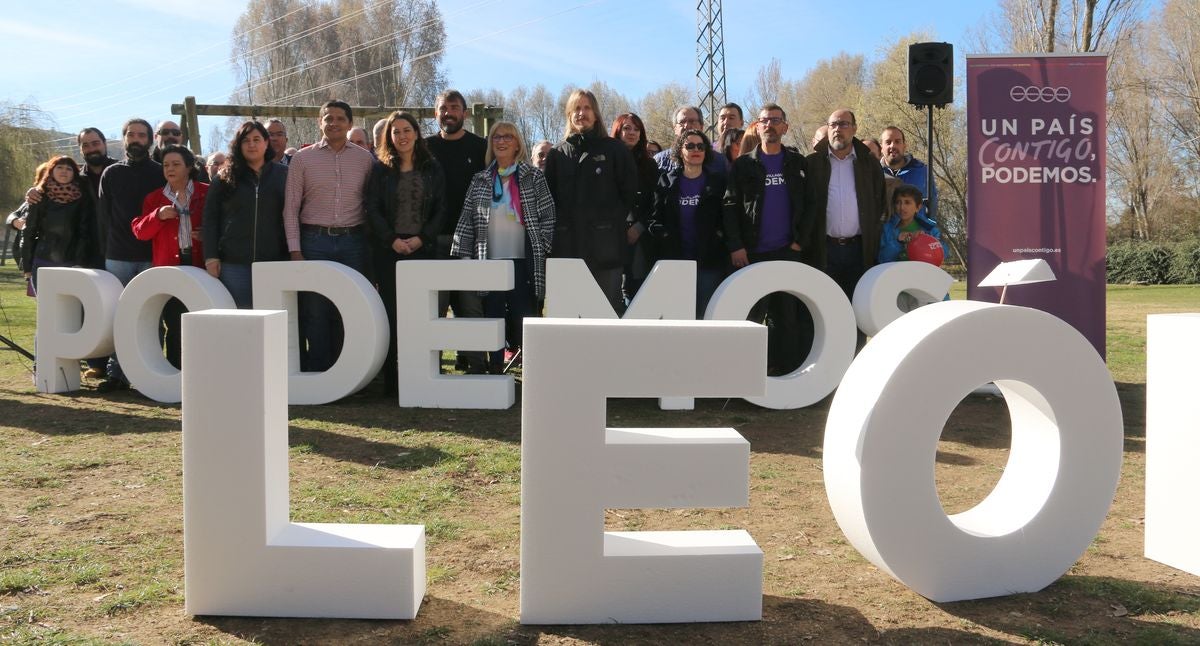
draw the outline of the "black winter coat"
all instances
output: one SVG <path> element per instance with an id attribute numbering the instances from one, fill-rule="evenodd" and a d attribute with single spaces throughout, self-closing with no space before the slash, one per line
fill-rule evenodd
<path id="1" fill-rule="evenodd" d="M 26 271 L 32 271 L 33 260 L 40 259 L 56 263 L 85 266 L 90 262 L 92 251 L 91 243 L 95 235 L 93 228 L 96 220 L 94 201 L 87 186 L 81 186 L 81 198 L 66 204 L 56 203 L 47 196 L 29 209 L 23 238 L 21 267 Z"/>
<path id="2" fill-rule="evenodd" d="M 234 264 L 249 264 L 253 262 L 285 260 L 289 257 L 282 219 L 288 168 L 277 162 L 265 162 L 257 178 L 250 173 L 236 178 L 236 186 L 231 188 L 226 182 L 220 179 L 211 183 L 206 200 L 202 226 L 203 247 L 208 257 Z"/>
<path id="3" fill-rule="evenodd" d="M 763 197 L 766 179 L 766 171 L 759 159 L 760 147 L 755 149 L 735 159 L 727 184 L 724 202 L 724 230 L 727 249 L 731 252 L 742 249 L 752 253 L 757 245 L 763 213 Z M 806 168 L 804 159 L 796 149 L 784 146 L 783 151 L 784 156 L 783 173 L 791 204 L 791 226 L 792 242 L 799 244 L 805 250 L 815 244 L 812 215 L 806 211 L 805 204 Z"/>
<path id="4" fill-rule="evenodd" d="M 573 134 L 549 152 L 546 163 L 545 173 L 556 210 L 553 257 L 583 258 L 591 270 L 613 269 L 622 266 L 626 241 L 626 219 L 637 203 L 638 180 L 635 160 L 623 143 L 605 135 L 598 129 L 584 134 Z"/>
<path id="5" fill-rule="evenodd" d="M 700 269 L 726 269 L 729 264 L 729 255 L 724 241 L 723 224 L 723 200 L 726 190 L 726 177 L 722 174 L 704 171 L 705 183 L 700 196 L 700 202 L 695 213 L 697 236 L 696 260 Z M 653 214 L 648 228 L 655 243 L 655 259 L 684 259 L 682 244 L 681 211 L 679 203 L 680 183 L 684 168 L 676 166 L 662 175 L 655 193 Z"/>

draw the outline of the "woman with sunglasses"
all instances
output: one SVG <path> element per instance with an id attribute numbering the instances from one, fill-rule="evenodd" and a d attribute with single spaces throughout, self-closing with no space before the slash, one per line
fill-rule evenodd
<path id="1" fill-rule="evenodd" d="M 543 173 L 526 162 L 526 149 L 522 138 L 514 123 L 498 122 L 491 128 L 485 160 L 486 169 L 473 175 L 453 238 L 451 255 L 464 258 L 511 260 L 515 266 L 515 289 L 505 292 L 490 292 L 484 296 L 484 313 L 486 317 L 506 319 L 507 348 L 515 353 L 522 343 L 522 325 L 524 317 L 536 314 L 535 299 L 544 297 L 545 275 L 545 257 L 550 254 L 555 222 L 555 207 Z M 503 372 L 504 352 L 491 352 L 488 369 L 494 374 Z"/>
<path id="2" fill-rule="evenodd" d="M 658 259 L 695 260 L 697 265 L 696 317 L 702 318 L 710 298 L 728 271 L 728 254 L 724 247 L 722 225 L 722 204 L 726 183 L 723 173 L 705 171 L 711 156 L 716 154 L 707 136 L 701 130 L 689 129 L 679 136 L 670 152 L 675 164 L 662 175 L 658 184 L 649 231 L 655 239 Z"/>

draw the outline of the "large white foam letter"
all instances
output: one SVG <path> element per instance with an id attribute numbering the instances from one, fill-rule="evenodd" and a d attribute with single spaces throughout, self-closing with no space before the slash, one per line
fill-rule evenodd
<path id="1" fill-rule="evenodd" d="M 163 354 L 159 333 L 161 314 L 164 306 L 171 297 L 177 298 L 192 312 L 216 308 L 231 308 L 235 306 L 232 297 L 219 280 L 211 276 L 204 269 L 188 266 L 166 266 L 152 268 L 135 276 L 121 293 L 114 323 L 114 342 L 121 367 L 131 385 L 148 398 L 164 403 L 175 403 L 181 400 L 180 371 L 172 366 Z"/>
<path id="2" fill-rule="evenodd" d="M 834 517 L 849 540 L 868 560 L 920 594 L 938 603 L 1036 591 L 1053 582 L 1076 561 L 1097 533 L 1115 493 L 1122 455 L 1122 421 L 1117 392 L 1103 362 L 1086 339 L 1064 322 L 1039 310 L 958 300 L 927 305 L 894 321 L 867 345 L 849 369 L 832 402 L 826 426 L 823 472 Z M 974 508 L 948 517 L 938 501 L 933 466 L 942 428 L 957 404 L 976 387 L 993 381 L 1005 397 L 1012 423 L 1012 446 L 1006 467 L 994 490 Z"/>
<path id="3" fill-rule="evenodd" d="M 79 359 L 108 355 L 113 352 L 113 322 L 122 288 L 120 281 L 110 273 L 90 269 L 45 267 L 39 269 L 38 280 L 36 342 L 36 387 L 39 392 L 54 393 L 78 390 L 80 385 Z"/>
<path id="4" fill-rule="evenodd" d="M 747 506 L 749 445 L 734 429 L 605 429 L 606 397 L 690 396 L 717 397 L 752 395 L 764 391 L 766 328 L 746 322 L 618 321 L 579 319 L 526 319 L 522 417 L 521 622 L 534 624 L 723 621 L 761 619 L 762 553 L 746 531 L 604 532 L 605 508 Z M 601 363 L 621 366 L 621 370 L 596 370 Z"/>
<path id="5" fill-rule="evenodd" d="M 315 524 L 289 522 L 287 422 L 286 312 L 211 310 L 183 316 L 183 430 L 185 589 L 186 612 L 193 615 L 226 615 L 411 619 L 415 617 L 425 590 L 424 529 L 423 525 Z"/>
<path id="6" fill-rule="evenodd" d="M 514 401 L 514 381 L 511 375 L 494 376 L 478 375 L 453 376 L 440 374 L 441 353 L 442 349 L 494 351 L 504 345 L 504 323 L 502 319 L 468 318 L 438 318 L 438 292 L 459 290 L 504 291 L 513 289 L 515 275 L 513 262 L 505 260 L 410 260 L 396 263 L 397 357 L 399 369 L 399 404 L 408 407 L 502 409 L 510 408 Z"/>
<path id="7" fill-rule="evenodd" d="M 853 358 L 856 342 L 854 315 L 849 302 L 835 282 L 821 271 L 799 262 L 769 261 L 746 266 L 728 277 L 718 288 L 709 303 L 705 316 L 707 320 L 744 320 L 757 301 L 772 292 L 785 292 L 801 300 L 812 315 L 815 330 L 811 352 L 796 370 L 784 376 L 767 378 L 766 395 L 759 397 L 746 397 L 748 401 L 767 408 L 778 409 L 802 408 L 820 401 L 835 389 Z"/>
<path id="8" fill-rule="evenodd" d="M 696 263 L 692 261 L 665 261 L 656 262 L 622 317 L 626 319 L 660 320 L 694 320 L 696 305 Z M 571 258 L 552 258 L 547 260 L 547 278 L 546 318 L 582 318 L 615 319 L 619 318 L 602 292 L 583 260 Z M 660 399 L 660 408 L 666 410 L 693 410 L 694 397 L 668 397 Z"/>
<path id="9" fill-rule="evenodd" d="M 381 298 L 369 281 L 357 271 L 340 263 L 329 261 L 254 262 L 252 276 L 254 309 L 285 309 L 290 314 L 287 328 L 288 350 L 288 395 L 290 404 L 322 404 L 338 400 L 363 388 L 378 374 L 387 354 L 388 322 Z M 299 291 L 315 292 L 329 299 L 339 311 L 344 329 L 344 339 L 341 352 L 335 363 L 325 372 L 300 372 L 297 295 Z"/>
<path id="10" fill-rule="evenodd" d="M 858 326 L 866 335 L 874 337 L 886 326 L 904 314 L 897 304 L 897 298 L 903 292 L 912 295 L 920 306 L 943 300 L 954 281 L 953 277 L 940 268 L 928 263 L 915 261 L 901 261 L 880 264 L 869 269 L 858 282 L 853 293 L 853 309 Z"/>
<path id="11" fill-rule="evenodd" d="M 1200 470 L 1196 467 L 1200 454 L 1200 436 L 1196 432 L 1196 421 L 1200 416 L 1200 402 L 1195 393 L 1197 367 L 1200 363 L 1200 313 L 1151 315 L 1147 317 L 1146 361 L 1145 502 L 1144 556 L 1193 574 L 1200 575 L 1200 547 L 1196 544 L 1200 533 L 1200 516 L 1195 513 L 1194 502 L 1200 487 Z"/>

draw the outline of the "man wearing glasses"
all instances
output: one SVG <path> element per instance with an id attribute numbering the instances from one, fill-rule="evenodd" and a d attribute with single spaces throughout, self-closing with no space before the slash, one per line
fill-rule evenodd
<path id="1" fill-rule="evenodd" d="M 724 201 L 724 231 L 731 262 L 735 270 L 752 263 L 768 261 L 786 261 L 801 262 L 811 251 L 813 233 L 812 217 L 805 211 L 806 168 L 804 159 L 796 149 L 784 146 L 781 140 L 788 130 L 785 110 L 775 104 L 769 103 L 761 109 L 754 124 L 761 140 L 759 147 L 744 153 L 734 161 Z M 774 292 L 753 307 L 748 318 L 754 322 L 770 321 L 768 336 L 768 375 L 776 376 L 789 373 L 799 366 L 812 339 L 812 320 L 801 317 L 799 301 L 789 295 Z"/>
<path id="2" fill-rule="evenodd" d="M 855 116 L 848 108 L 830 114 L 827 139 L 816 144 L 814 152 L 807 156 L 808 180 L 807 207 L 813 218 L 817 235 L 824 234 L 824 241 L 815 245 L 809 260 L 836 281 L 848 297 L 852 297 L 855 286 L 865 271 L 874 264 L 879 249 L 881 220 L 885 217 L 885 185 L 880 165 L 867 146 L 855 137 L 857 129 Z"/>
<path id="3" fill-rule="evenodd" d="M 674 114 L 673 121 L 673 129 L 676 139 L 684 132 L 688 130 L 704 130 L 702 110 L 696 106 L 679 106 Z M 671 153 L 673 146 L 668 146 L 666 150 L 661 151 L 654 156 L 654 160 L 660 171 L 669 171 L 674 169 L 675 163 L 672 158 Z"/>

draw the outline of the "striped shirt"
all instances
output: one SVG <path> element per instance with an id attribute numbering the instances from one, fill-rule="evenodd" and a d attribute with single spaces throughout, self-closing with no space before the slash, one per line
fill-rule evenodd
<path id="1" fill-rule="evenodd" d="M 364 197 L 374 160 L 370 152 L 349 142 L 338 153 L 323 139 L 319 143 L 300 150 L 291 158 L 286 186 L 283 219 L 289 252 L 300 251 L 300 224 L 309 224 L 327 227 L 349 227 L 364 224 Z"/>

